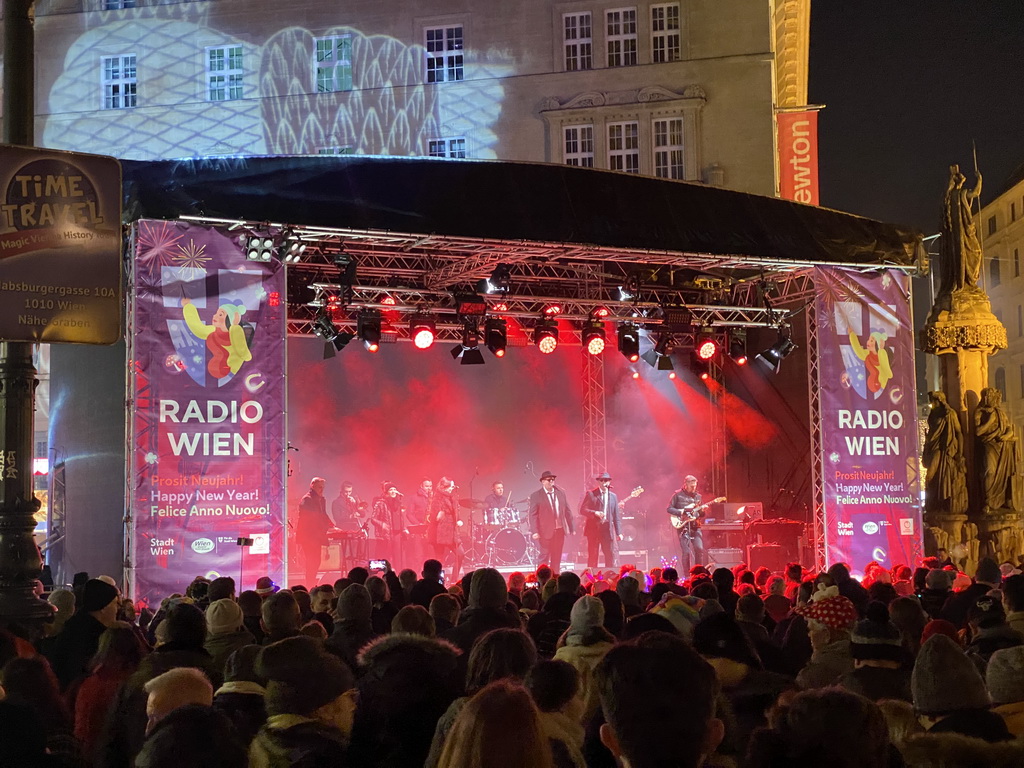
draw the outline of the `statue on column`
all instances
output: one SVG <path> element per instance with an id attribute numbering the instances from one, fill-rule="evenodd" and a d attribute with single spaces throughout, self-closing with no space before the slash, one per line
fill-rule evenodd
<path id="1" fill-rule="evenodd" d="M 975 434 L 977 441 L 977 460 L 982 482 L 982 512 L 987 513 L 1013 508 L 1013 480 L 1019 459 L 1019 448 L 1013 423 L 1001 405 L 1001 392 L 992 386 L 981 390 L 981 400 L 974 414 Z"/>
<path id="2" fill-rule="evenodd" d="M 951 165 L 950 178 L 944 200 L 941 243 L 942 269 L 939 294 L 963 290 L 978 290 L 983 258 L 982 249 L 977 234 L 972 208 L 974 200 L 980 196 L 982 185 L 982 175 L 976 171 L 977 182 L 974 189 L 964 189 L 966 178 L 959 170 L 959 165 Z"/>
<path id="3" fill-rule="evenodd" d="M 929 392 L 931 408 L 928 418 L 928 427 L 922 457 L 926 469 L 925 508 L 927 512 L 963 514 L 969 505 L 966 485 L 963 435 L 957 412 L 949 405 L 945 393 L 938 391 Z"/>

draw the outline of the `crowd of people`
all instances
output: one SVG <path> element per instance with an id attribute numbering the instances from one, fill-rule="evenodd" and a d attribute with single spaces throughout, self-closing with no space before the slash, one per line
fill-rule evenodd
<path id="1" fill-rule="evenodd" d="M 973 578 L 932 557 L 916 568 L 870 564 L 859 581 L 840 563 L 819 574 L 792 563 L 783 571 L 694 567 L 683 579 L 673 568 L 554 574 L 547 565 L 528 575 L 481 568 L 445 585 L 440 562 L 427 559 L 419 572 L 355 568 L 335 583 L 278 588 L 266 577 L 238 595 L 233 578 L 194 579 L 181 594 L 168 595 L 156 612 L 137 610 L 109 576 L 50 593 L 55 616 L 39 640 L 13 627 L 0 631 L 0 766 L 75 766 L 105 768 L 340 766 L 367 768 L 640 768 L 697 767 L 963 768 L 1024 766 L 1024 576 L 1011 564 L 982 559 Z"/>

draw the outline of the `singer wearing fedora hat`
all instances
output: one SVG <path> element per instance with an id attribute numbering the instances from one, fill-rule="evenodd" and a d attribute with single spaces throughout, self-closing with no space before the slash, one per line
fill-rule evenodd
<path id="1" fill-rule="evenodd" d="M 555 484 L 556 475 L 546 470 L 540 477 L 541 488 L 530 496 L 529 517 L 533 540 L 537 541 L 540 550 L 539 563 L 547 563 L 554 571 L 561 571 L 561 559 L 566 534 L 573 535 L 575 531 L 570 508 L 565 492 Z"/>
<path id="2" fill-rule="evenodd" d="M 620 526 L 619 501 L 618 497 L 610 488 L 612 478 L 606 471 L 595 478 L 599 485 L 586 493 L 580 507 L 580 515 L 585 519 L 583 532 L 588 544 L 587 568 L 597 568 L 599 549 L 603 551 L 605 568 L 614 568 L 614 549 L 613 540 L 621 540 Z"/>

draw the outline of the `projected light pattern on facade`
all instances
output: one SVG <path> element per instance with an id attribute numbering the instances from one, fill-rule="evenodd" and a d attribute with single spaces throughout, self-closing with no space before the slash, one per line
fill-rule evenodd
<path id="1" fill-rule="evenodd" d="M 425 48 L 382 35 L 368 36 L 346 25 L 332 28 L 318 36 L 300 27 L 284 28 L 259 45 L 233 38 L 209 27 L 204 14 L 189 13 L 187 4 L 118 12 L 108 23 L 86 29 L 68 50 L 63 69 L 50 91 L 41 133 L 45 146 L 116 155 L 128 159 L 180 158 L 211 155 L 328 154 L 427 155 L 441 143 L 464 145 L 467 157 L 490 159 L 497 158 L 495 124 L 500 116 L 504 91 L 500 79 L 513 74 L 510 54 L 491 51 L 469 70 L 465 82 L 424 84 Z M 138 104 L 134 108 L 106 109 L 99 89 L 103 56 L 135 56 Z M 210 47 L 242 48 L 242 98 L 209 101 L 206 53 Z M 330 71 L 321 64 L 338 58 Z"/>

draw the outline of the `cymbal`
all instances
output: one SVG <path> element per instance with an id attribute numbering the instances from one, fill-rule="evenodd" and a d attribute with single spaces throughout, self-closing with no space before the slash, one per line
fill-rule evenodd
<path id="1" fill-rule="evenodd" d="M 472 508 L 481 507 L 484 505 L 484 501 L 472 498 L 464 498 L 459 500 L 459 505 L 464 508 Z"/>

